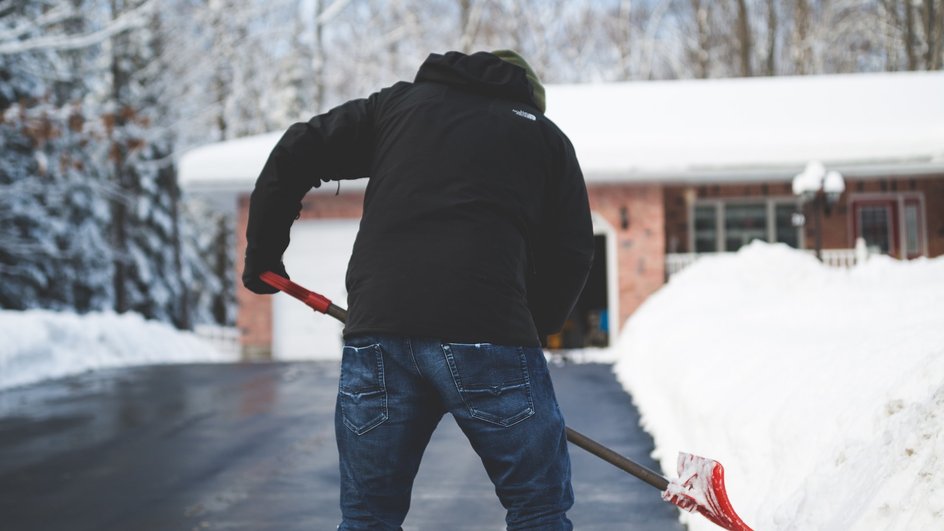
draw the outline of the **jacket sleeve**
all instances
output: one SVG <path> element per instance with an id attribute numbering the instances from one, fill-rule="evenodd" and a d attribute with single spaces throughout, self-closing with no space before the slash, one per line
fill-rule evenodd
<path id="1" fill-rule="evenodd" d="M 350 179 L 368 176 L 373 144 L 374 116 L 379 97 L 379 92 L 366 99 L 352 100 L 306 122 L 296 123 L 289 127 L 273 149 L 256 182 L 250 200 L 247 233 L 246 267 L 242 282 L 255 291 L 250 285 L 263 270 L 281 270 L 281 257 L 289 243 L 290 226 L 300 213 L 302 198 L 312 187 L 319 187 L 322 181 Z"/>
<path id="2" fill-rule="evenodd" d="M 583 289 L 593 261 L 593 232 L 586 186 L 572 144 L 563 136 L 564 143 L 557 166 L 562 171 L 548 182 L 545 192 L 542 220 L 534 251 L 532 275 L 528 287 L 528 302 L 540 336 L 558 333 L 571 312 Z"/>

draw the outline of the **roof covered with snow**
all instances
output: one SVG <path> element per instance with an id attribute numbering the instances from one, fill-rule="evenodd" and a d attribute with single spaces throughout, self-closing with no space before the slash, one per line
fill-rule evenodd
<path id="1" fill-rule="evenodd" d="M 789 179 L 813 159 L 850 176 L 944 173 L 944 72 L 919 72 L 792 77 L 636 82 L 547 86 L 548 116 L 571 138 L 588 182 L 731 182 L 770 179 Z M 180 161 L 180 180 L 187 189 L 250 188 L 282 132 L 278 132 L 199 147 L 185 154 Z"/>

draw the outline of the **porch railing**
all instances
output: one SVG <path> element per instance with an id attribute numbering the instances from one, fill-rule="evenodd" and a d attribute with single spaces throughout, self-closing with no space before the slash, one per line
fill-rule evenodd
<path id="1" fill-rule="evenodd" d="M 861 250 L 851 249 L 824 249 L 821 253 L 823 263 L 828 266 L 846 268 L 854 267 L 859 262 L 867 259 L 870 254 Z M 670 278 L 703 257 L 729 253 L 670 253 L 666 255 L 666 280 Z M 816 251 L 807 249 L 803 251 L 813 255 Z"/>
<path id="2" fill-rule="evenodd" d="M 721 254 L 722 253 L 670 253 L 666 255 L 666 261 L 665 265 L 666 269 L 666 276 L 668 280 L 671 277 L 694 263 L 700 258 L 706 256 Z"/>
<path id="3" fill-rule="evenodd" d="M 240 333 L 238 328 L 212 325 L 196 325 L 193 332 L 199 337 L 209 343 L 221 353 L 228 355 L 237 360 L 241 353 Z"/>
<path id="4" fill-rule="evenodd" d="M 855 249 L 822 249 L 821 254 L 822 262 L 827 265 L 837 267 L 850 268 L 855 266 L 860 259 Z M 815 255 L 815 250 L 805 250 L 810 254 Z"/>

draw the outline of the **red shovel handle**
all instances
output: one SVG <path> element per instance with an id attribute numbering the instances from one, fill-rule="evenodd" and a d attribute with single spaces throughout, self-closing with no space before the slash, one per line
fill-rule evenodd
<path id="1" fill-rule="evenodd" d="M 344 322 L 346 321 L 346 311 L 335 305 L 327 298 L 320 294 L 311 291 L 293 282 L 289 279 L 271 271 L 267 271 L 260 275 L 260 279 L 271 286 L 282 291 L 299 300 L 315 310 L 333 316 Z"/>

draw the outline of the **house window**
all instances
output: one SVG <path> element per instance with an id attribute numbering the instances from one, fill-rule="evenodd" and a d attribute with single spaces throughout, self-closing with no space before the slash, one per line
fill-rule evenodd
<path id="1" fill-rule="evenodd" d="M 877 248 L 884 254 L 890 253 L 892 248 L 892 212 L 888 205 L 863 205 L 858 208 L 858 220 L 860 235 L 866 241 L 867 246 Z"/>
<path id="2" fill-rule="evenodd" d="M 767 240 L 768 229 L 767 208 L 766 203 L 748 204 L 724 204 L 725 251 L 735 251 L 754 240 Z"/>
<path id="3" fill-rule="evenodd" d="M 909 201 L 905 203 L 904 210 L 905 246 L 906 256 L 910 258 L 922 254 L 922 247 L 920 237 L 920 229 L 919 224 L 920 220 L 919 211 L 919 204 L 915 201 Z"/>
<path id="4" fill-rule="evenodd" d="M 692 248 L 696 253 L 717 252 L 733 252 L 754 240 L 773 241 L 783 243 L 796 248 L 800 247 L 800 229 L 793 225 L 793 217 L 798 208 L 795 199 L 774 199 L 749 201 L 734 199 L 726 201 L 710 201 L 696 202 L 692 211 Z"/>
<path id="5" fill-rule="evenodd" d="M 798 209 L 795 204 L 781 203 L 775 205 L 775 241 L 796 248 L 800 248 L 799 235 L 799 229 L 793 224 L 793 219 Z"/>
<path id="6" fill-rule="evenodd" d="M 718 205 L 714 204 L 706 204 L 702 205 L 696 205 L 694 209 L 694 244 L 695 252 L 715 252 L 719 250 L 718 225 L 717 221 L 718 211 Z"/>

